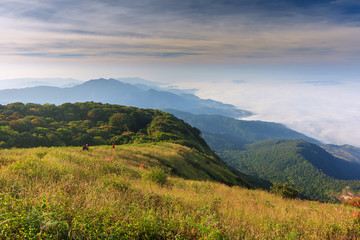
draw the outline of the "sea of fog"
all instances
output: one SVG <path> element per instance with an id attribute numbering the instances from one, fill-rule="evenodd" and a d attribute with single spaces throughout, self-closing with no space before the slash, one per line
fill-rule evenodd
<path id="1" fill-rule="evenodd" d="M 231 81 L 227 82 L 193 82 L 191 86 L 200 89 L 195 93 L 202 98 L 208 98 L 232 104 L 241 109 L 252 111 L 255 114 L 245 119 L 248 120 L 258 120 L 282 123 L 295 130 L 327 143 L 342 145 L 343 144 L 350 144 L 354 146 L 360 147 L 360 83 L 352 82 L 287 82 L 283 81 L 273 82 L 260 82 Z M 186 87 L 180 83 L 179 87 Z"/>

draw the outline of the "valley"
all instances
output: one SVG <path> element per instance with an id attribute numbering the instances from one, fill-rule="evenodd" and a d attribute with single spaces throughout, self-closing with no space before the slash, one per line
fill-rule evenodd
<path id="1" fill-rule="evenodd" d="M 208 114 L 195 114 L 177 109 L 145 109 L 114 104 L 94 102 L 51 104 L 25 103 L 18 102 L 0 106 L 0 194 L 2 238 L 79 239 L 83 238 L 168 239 L 179 237 L 183 239 L 310 239 L 357 239 L 360 233 L 356 208 L 342 205 L 340 201 L 356 199 L 360 191 L 359 171 L 360 166 L 356 160 L 357 153 L 356 148 L 349 146 L 324 145 L 319 141 L 277 123 L 239 120 L 228 116 L 231 112 L 236 115 L 231 106 L 209 100 L 198 100 Z M 299 193 L 289 198 L 274 190 L 274 186 L 287 186 Z M 86 84 L 90 93 L 94 83 L 103 84 L 102 80 Z M 88 151 L 81 149 L 86 143 L 89 147 Z M 174 96 L 163 92 L 161 96 Z M 304 222 L 304 218 L 312 220 Z"/>

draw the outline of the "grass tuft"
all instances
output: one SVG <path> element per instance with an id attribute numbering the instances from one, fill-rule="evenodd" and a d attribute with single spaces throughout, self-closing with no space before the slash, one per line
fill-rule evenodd
<path id="1" fill-rule="evenodd" d="M 230 186 L 204 178 L 199 182 L 198 176 L 190 174 L 186 179 L 178 177 L 179 173 L 186 170 L 185 166 L 195 173 L 197 169 L 190 168 L 191 164 L 176 168 L 175 159 L 185 164 L 191 158 L 198 159 L 198 164 L 205 166 L 196 150 L 169 143 L 157 144 L 127 145 L 119 146 L 115 149 L 105 146 L 95 147 L 89 152 L 70 147 L 66 148 L 55 148 L 15 149 L 0 151 L 0 157 L 8 162 L 0 168 L 0 239 L 360 239 L 360 229 L 358 211 L 355 207 L 336 204 L 326 204 L 296 199 L 288 199 L 260 190 L 251 190 L 237 186 Z"/>

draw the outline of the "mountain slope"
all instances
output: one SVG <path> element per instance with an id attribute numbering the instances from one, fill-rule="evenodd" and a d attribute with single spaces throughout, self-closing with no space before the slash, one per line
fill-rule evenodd
<path id="1" fill-rule="evenodd" d="M 358 163 L 360 164 L 360 148 L 355 147 L 350 145 L 344 145 L 340 146 L 331 144 L 327 144 L 322 146 L 324 149 L 333 155 L 339 158 L 343 159 L 347 161 Z"/>
<path id="2" fill-rule="evenodd" d="M 172 109 L 166 109 L 164 110 L 187 122 L 193 126 L 201 130 L 202 135 L 207 142 L 214 150 L 219 151 L 234 149 L 240 149 L 244 145 L 267 139 L 303 139 L 303 140 L 315 143 L 319 143 L 319 141 L 308 137 L 300 133 L 290 129 L 281 124 L 271 122 L 253 121 L 249 121 L 239 120 L 219 115 L 215 115 L 193 114 Z"/>
<path id="3" fill-rule="evenodd" d="M 313 200 L 329 201 L 332 196 L 337 196 L 341 195 L 342 190 L 349 186 L 354 192 L 360 192 L 360 174 L 360 165 L 344 161 L 334 157 L 318 146 L 301 140 L 265 140 L 253 144 L 247 145 L 241 150 L 231 150 L 218 153 L 226 163 L 240 171 L 263 178 L 272 182 L 281 182 L 279 183 L 289 182 L 299 189 L 303 197 Z M 352 180 L 344 180 L 346 179 L 354 179 Z"/>
<path id="4" fill-rule="evenodd" d="M 131 143 L 169 141 L 196 148 L 196 149 L 210 155 L 214 155 L 210 148 L 200 136 L 199 130 L 167 113 L 156 110 L 147 109 L 147 110 L 117 105 L 104 104 L 91 102 L 84 103 L 68 103 L 58 106 L 47 104 L 42 105 L 38 104 L 32 104 L 14 103 L 6 105 L 0 105 L 0 147 L 26 147 L 49 146 L 80 146 L 86 143 L 92 145 L 110 144 L 113 143 L 118 144 Z"/>
<path id="5" fill-rule="evenodd" d="M 130 144 L 118 146 L 114 149 L 109 146 L 97 146 L 83 152 L 76 147 L 63 147 L 20 149 L 6 149 L 0 151 L 0 222 L 0 239 L 7 239 L 232 239 L 296 239 L 300 237 L 304 239 L 359 239 L 358 218 L 351 218 L 358 210 L 353 207 L 282 198 L 264 191 L 229 186 L 213 181 L 211 177 L 186 162 L 203 159 L 206 163 L 206 156 L 200 155 L 197 150 L 171 143 L 149 143 L 145 144 Z M 171 176 L 161 169 L 170 169 L 162 164 L 171 165 L 180 172 L 182 168 L 186 169 L 187 179 Z M 191 180 L 193 176 L 200 176 L 204 181 Z"/>
<path id="6" fill-rule="evenodd" d="M 0 89 L 15 89 L 31 87 L 42 86 L 63 87 L 71 87 L 82 83 L 81 81 L 70 78 L 19 78 L 15 79 L 6 79 L 0 80 Z"/>
<path id="7" fill-rule="evenodd" d="M 170 163 L 163 162 L 164 166 L 170 167 L 173 174 L 179 174 L 183 177 L 190 177 L 198 179 L 190 168 L 197 169 L 198 175 L 205 175 L 208 179 L 217 180 L 232 185 L 244 185 L 251 186 L 241 176 L 231 169 L 217 157 L 200 135 L 200 131 L 172 115 L 158 110 L 145 109 L 90 102 L 73 104 L 67 103 L 59 106 L 51 105 L 28 104 L 16 103 L 0 106 L 0 148 L 9 148 L 14 147 L 25 148 L 41 146 L 81 146 L 88 143 L 91 147 L 95 145 L 115 144 L 120 145 L 131 143 L 157 143 L 162 142 L 175 143 L 198 151 L 198 156 L 187 157 L 187 162 L 182 161 Z M 185 166 L 182 171 L 180 162 L 184 163 Z"/>
<path id="8" fill-rule="evenodd" d="M 124 83 L 114 79 L 95 79 L 70 88 L 44 87 L 35 87 L 20 89 L 16 89 L 0 90 L 0 104 L 6 104 L 14 102 L 33 103 L 37 103 L 41 104 L 48 103 L 59 105 L 68 102 L 83 102 L 90 101 L 146 108 L 160 109 L 167 108 L 174 108 L 185 111 L 194 112 L 200 111 L 206 113 L 215 113 L 222 114 L 233 117 L 241 117 L 250 115 L 251 113 L 247 111 L 236 109 L 233 105 L 225 104 L 211 100 L 207 100 L 201 99 L 194 95 L 190 94 L 176 94 L 168 91 L 156 90 L 150 87 L 146 88 L 135 85 Z"/>

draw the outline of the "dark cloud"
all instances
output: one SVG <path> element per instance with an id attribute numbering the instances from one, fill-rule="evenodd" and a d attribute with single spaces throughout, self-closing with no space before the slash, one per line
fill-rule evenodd
<path id="1" fill-rule="evenodd" d="M 315 19 L 319 21 L 332 21 L 351 22 L 358 21 L 359 9 L 359 5 L 354 1 L 339 1 L 335 2 L 332 0 L 274 0 L 220 0 L 184 0 L 180 1 L 158 0 L 149 1 L 144 0 L 132 1 L 130 3 L 118 2 L 115 7 L 125 7 L 137 13 L 148 14 L 172 14 L 189 17 L 193 20 L 199 20 L 210 19 L 225 16 L 238 16 L 244 14 L 251 17 L 253 21 L 270 20 L 276 22 L 286 19 L 292 23 L 299 20 L 300 17 L 302 21 L 311 21 Z M 286 22 L 281 23 L 286 25 Z"/>
<path id="2" fill-rule="evenodd" d="M 79 29 L 75 31 L 81 32 L 80 26 L 84 26 L 93 20 L 105 30 L 107 25 L 126 24 L 131 27 L 138 27 L 149 24 L 164 26 L 174 24 L 175 20 L 182 27 L 194 23 L 208 25 L 228 19 L 222 24 L 229 25 L 236 25 L 242 23 L 248 24 L 250 28 L 258 29 L 262 25 L 267 26 L 273 24 L 280 26 L 287 26 L 296 24 L 313 23 L 353 24 L 357 25 L 360 21 L 360 6 L 356 1 L 342 0 L 271 0 L 184 0 L 180 1 L 170 0 L 134 0 L 130 1 L 116 0 L 83 0 L 71 1 L 67 0 L 43 1 L 6 1 L 0 4 L 0 12 L 11 13 L 20 17 L 34 19 L 39 21 L 59 23 L 67 23 L 76 25 Z M 91 31 L 84 29 L 85 33 Z"/>
<path id="3" fill-rule="evenodd" d="M 237 59 L 254 62 L 259 60 L 270 61 L 288 56 L 296 60 L 306 61 L 314 55 L 322 59 L 341 51 L 346 55 L 354 55 L 354 51 L 343 50 L 336 42 L 343 31 L 328 33 L 328 29 L 335 30 L 341 25 L 357 26 L 359 16 L 358 12 L 360 5 L 351 0 L 317 0 L 313 1 L 307 0 L 298 1 L 292 0 L 184 0 L 180 1 L 170 0 L 79 0 L 75 1 L 65 0 L 44 1 L 40 0 L 5 0 L 0 3 L 0 14 L 14 22 L 19 31 L 28 37 L 27 41 L 16 41 L 8 40 L 3 45 L 11 46 L 13 52 L 30 54 L 41 52 L 65 52 L 58 57 L 106 56 L 139 56 L 161 58 L 177 58 L 187 56 L 204 55 L 204 61 L 231 59 L 234 63 Z M 21 48 L 35 48 L 24 52 L 12 42 L 17 42 Z M 345 32 L 349 45 L 351 33 Z M 319 36 L 313 39 L 312 34 Z M 205 59 L 208 55 L 213 57 Z"/>

